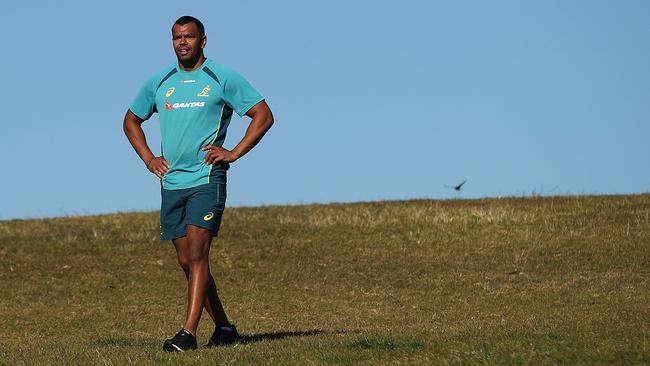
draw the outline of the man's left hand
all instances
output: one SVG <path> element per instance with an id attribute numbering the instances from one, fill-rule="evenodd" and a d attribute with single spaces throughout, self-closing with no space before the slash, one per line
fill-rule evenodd
<path id="1" fill-rule="evenodd" d="M 204 161 L 208 164 L 213 165 L 221 161 L 230 163 L 235 161 L 238 157 L 235 153 L 231 151 L 224 148 L 210 145 L 209 145 L 202 148 L 203 151 L 208 151 L 207 155 L 205 156 Z"/>

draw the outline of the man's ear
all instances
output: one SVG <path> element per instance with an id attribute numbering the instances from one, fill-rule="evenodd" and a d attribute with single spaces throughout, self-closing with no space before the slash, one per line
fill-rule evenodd
<path id="1" fill-rule="evenodd" d="M 204 35 L 202 38 L 202 43 L 201 48 L 205 48 L 205 47 L 207 43 L 207 36 Z"/>

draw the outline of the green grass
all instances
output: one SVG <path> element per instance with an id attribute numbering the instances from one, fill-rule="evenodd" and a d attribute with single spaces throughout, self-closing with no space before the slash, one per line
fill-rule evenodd
<path id="1" fill-rule="evenodd" d="M 539 365 L 650 364 L 650 195 L 624 196 L 545 197 L 442 201 L 430 200 L 227 209 L 220 238 L 213 244 L 212 265 L 227 312 L 246 338 L 238 346 L 180 354 L 162 353 L 162 340 L 176 333 L 184 321 L 186 284 L 170 243 L 158 241 L 158 213 L 137 213 L 35 220 L 0 221 L 0 364 L 193 365 L 346 365 L 369 364 L 476 365 L 524 364 Z M 199 342 L 204 343 L 213 328 L 205 312 L 199 331 Z"/>

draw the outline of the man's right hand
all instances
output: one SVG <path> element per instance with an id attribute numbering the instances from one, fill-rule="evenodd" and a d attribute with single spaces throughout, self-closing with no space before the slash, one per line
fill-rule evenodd
<path id="1" fill-rule="evenodd" d="M 147 167 L 150 171 L 161 179 L 163 179 L 165 175 L 169 169 L 169 165 L 167 161 L 161 156 L 159 157 L 154 157 L 147 163 Z"/>

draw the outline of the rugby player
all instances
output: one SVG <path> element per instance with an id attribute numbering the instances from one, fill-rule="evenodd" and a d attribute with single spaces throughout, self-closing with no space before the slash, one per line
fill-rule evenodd
<path id="1" fill-rule="evenodd" d="M 212 240 L 218 233 L 226 199 L 226 173 L 230 165 L 251 150 L 262 138 L 274 122 L 272 113 L 264 99 L 240 74 L 205 57 L 203 50 L 207 42 L 203 24 L 192 16 L 183 16 L 172 25 L 172 39 L 177 61 L 147 80 L 127 111 L 122 125 L 129 141 L 150 172 L 161 180 L 161 200 L 160 223 L 162 240 L 171 240 L 176 250 L 178 261 L 188 281 L 186 320 L 181 330 L 173 337 L 164 341 L 163 350 L 171 352 L 197 349 L 196 332 L 204 306 L 214 322 L 216 328 L 205 346 L 210 347 L 234 343 L 238 337 L 238 332 L 227 316 L 218 295 L 216 283 L 210 271 L 209 254 Z M 244 138 L 231 150 L 222 147 L 233 112 L 251 118 Z M 159 114 L 162 142 L 162 156 L 155 156 L 148 145 L 141 124 L 155 113 Z"/>

